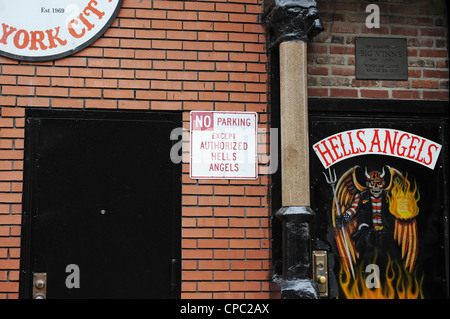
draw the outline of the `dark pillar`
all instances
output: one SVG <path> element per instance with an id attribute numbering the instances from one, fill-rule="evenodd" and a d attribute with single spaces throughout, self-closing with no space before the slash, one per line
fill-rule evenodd
<path id="1" fill-rule="evenodd" d="M 282 221 L 283 233 L 283 274 L 282 279 L 274 279 L 281 288 L 281 294 L 284 299 L 318 298 L 317 285 L 312 281 L 311 256 L 311 242 L 310 225 L 315 215 L 310 207 L 308 117 L 307 94 L 307 76 L 306 41 L 323 30 L 316 7 L 316 2 L 311 0 L 272 0 L 265 2 L 264 20 L 269 32 L 270 45 L 271 49 L 279 47 L 280 53 L 280 107 L 281 129 L 282 208 L 277 212 L 277 216 Z"/>
<path id="2" fill-rule="evenodd" d="M 318 293 L 316 284 L 311 280 L 312 276 L 311 261 L 311 230 L 310 224 L 314 217 L 314 213 L 308 206 L 299 206 L 282 207 L 277 213 L 277 217 L 282 220 L 283 230 L 283 278 L 277 282 L 281 289 L 282 299 L 318 299 Z"/>

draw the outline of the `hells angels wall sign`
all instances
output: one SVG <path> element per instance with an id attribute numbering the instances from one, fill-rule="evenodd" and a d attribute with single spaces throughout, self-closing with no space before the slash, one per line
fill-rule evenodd
<path id="1" fill-rule="evenodd" d="M 0 1 L 0 54 L 14 59 L 30 61 L 42 61 L 55 59 L 70 55 L 86 47 L 99 38 L 111 25 L 119 12 L 123 0 L 44 0 L 38 1 L 22 0 Z"/>
<path id="2" fill-rule="evenodd" d="M 446 155 L 443 151 L 445 124 L 437 119 L 414 119 L 408 120 L 392 118 L 369 119 L 359 118 L 331 118 L 315 116 L 310 123 L 312 155 L 312 208 L 316 211 L 314 248 L 327 250 L 329 259 L 330 297 L 351 299 L 392 298 L 414 299 L 419 298 L 446 298 L 446 256 L 448 248 L 446 242 L 446 189 L 443 163 Z"/>

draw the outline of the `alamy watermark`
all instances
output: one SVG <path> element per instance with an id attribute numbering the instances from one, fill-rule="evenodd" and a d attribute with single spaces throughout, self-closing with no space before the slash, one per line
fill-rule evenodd
<path id="1" fill-rule="evenodd" d="M 78 265 L 74 264 L 70 264 L 66 266 L 65 272 L 70 274 L 66 277 L 65 284 L 68 289 L 79 288 L 80 288 L 80 269 Z"/>
<path id="2" fill-rule="evenodd" d="M 370 29 L 375 28 L 380 28 L 380 10 L 378 5 L 374 4 L 368 4 L 366 8 L 366 13 L 370 13 L 366 18 L 366 27 Z"/>
<path id="3" fill-rule="evenodd" d="M 371 289 L 376 288 L 380 288 L 380 273 L 379 266 L 375 264 L 370 264 L 366 266 L 365 271 L 368 275 L 366 278 L 365 283 L 367 288 Z"/>
<path id="4" fill-rule="evenodd" d="M 258 153 L 258 156 L 263 157 L 268 156 L 268 164 L 265 168 L 264 174 L 275 174 L 278 169 L 278 135 L 278 128 L 271 128 L 268 135 L 266 129 L 258 129 L 258 145 L 267 143 L 267 136 L 270 135 L 270 138 L 268 142 L 269 146 L 269 153 Z M 170 158 L 173 164 L 179 164 L 183 162 L 183 151 L 187 152 L 186 148 L 189 142 L 184 139 L 185 134 L 188 134 L 188 130 L 181 127 L 177 127 L 171 131 L 170 136 L 170 140 L 177 141 L 172 147 L 170 151 Z"/>

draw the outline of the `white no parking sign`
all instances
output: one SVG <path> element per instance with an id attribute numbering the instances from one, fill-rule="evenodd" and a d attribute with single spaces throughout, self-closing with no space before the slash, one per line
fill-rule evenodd
<path id="1" fill-rule="evenodd" d="M 258 171 L 257 152 L 257 113 L 253 112 L 214 112 L 192 111 L 190 121 L 190 149 L 191 153 L 190 162 L 190 177 L 193 179 L 256 179 Z"/>

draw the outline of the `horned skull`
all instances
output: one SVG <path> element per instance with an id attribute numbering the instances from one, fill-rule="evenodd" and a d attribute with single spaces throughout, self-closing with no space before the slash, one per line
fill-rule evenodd
<path id="1" fill-rule="evenodd" d="M 370 193 L 376 198 L 379 198 L 382 194 L 385 184 L 384 179 L 385 173 L 384 166 L 381 173 L 378 171 L 374 171 L 370 172 L 370 175 L 367 171 L 367 166 L 365 169 L 365 175 L 367 180 L 366 184 L 369 189 Z"/>

